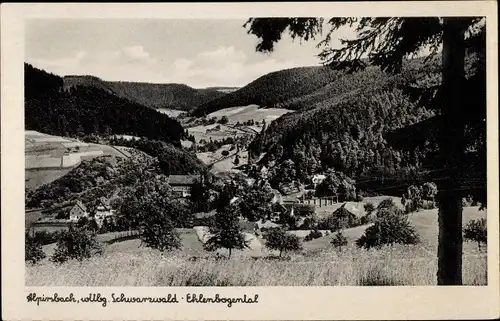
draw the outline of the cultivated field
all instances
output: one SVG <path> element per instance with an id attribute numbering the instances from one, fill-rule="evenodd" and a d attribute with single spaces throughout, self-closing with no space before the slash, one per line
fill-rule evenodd
<path id="1" fill-rule="evenodd" d="M 104 255 L 82 262 L 69 262 L 59 267 L 45 260 L 38 266 L 26 266 L 26 284 L 30 286 L 236 286 L 363 285 L 435 285 L 437 266 L 437 210 L 429 210 L 411 214 L 410 218 L 423 240 L 421 244 L 414 246 L 405 246 L 397 245 L 380 249 L 366 250 L 356 249 L 353 243 L 363 232 L 366 226 L 362 226 L 345 230 L 350 245 L 340 252 L 333 249 L 329 243 L 331 235 L 303 243 L 303 252 L 290 255 L 290 260 L 278 260 L 273 257 L 277 254 L 264 249 L 236 251 L 230 260 L 215 260 L 213 254 L 204 251 L 201 244 L 193 230 L 183 230 L 181 235 L 183 246 L 182 250 L 171 253 L 162 254 L 154 250 L 142 247 L 139 240 L 130 240 L 107 245 Z M 475 244 L 464 243 L 464 255 L 463 272 L 465 285 L 485 285 L 487 281 L 487 264 L 486 253 L 479 253 Z M 464 208 L 464 223 L 473 218 L 486 217 L 486 211 L 479 211 L 477 207 Z"/>
<path id="2" fill-rule="evenodd" d="M 51 182 L 67 174 L 71 169 L 80 164 L 81 160 L 86 160 L 105 155 L 120 157 L 131 157 L 125 148 L 116 147 L 82 142 L 75 139 L 45 134 L 35 131 L 25 130 L 25 184 L 27 189 L 35 189 L 43 185 Z"/>
<path id="3" fill-rule="evenodd" d="M 292 110 L 276 108 L 261 108 L 257 105 L 250 105 L 246 106 L 234 107 L 222 109 L 207 115 L 207 118 L 211 118 L 213 117 L 220 118 L 227 115 L 230 124 L 234 124 L 238 122 L 242 123 L 250 120 L 254 120 L 256 122 L 261 122 L 265 119 L 267 123 L 269 123 L 285 114 L 291 112 L 295 112 Z"/>
<path id="4" fill-rule="evenodd" d="M 241 129 L 240 129 L 227 126 L 219 124 L 212 124 L 210 125 L 201 125 L 193 127 L 187 128 L 189 134 L 194 136 L 196 142 L 201 142 L 199 141 L 203 139 L 208 142 L 210 139 L 215 140 L 221 140 L 228 137 L 234 137 L 232 138 L 241 137 L 249 134 Z M 217 126 L 221 126 L 219 130 L 216 129 Z"/>

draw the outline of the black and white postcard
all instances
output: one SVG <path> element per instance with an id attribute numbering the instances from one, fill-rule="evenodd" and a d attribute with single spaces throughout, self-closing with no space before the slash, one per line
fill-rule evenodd
<path id="1" fill-rule="evenodd" d="M 8 320 L 101 319 L 153 320 L 167 319 L 298 320 L 317 319 L 470 319 L 499 317 L 497 28 L 496 1 L 444 2 L 261 3 L 121 4 L 2 4 L 2 317 Z"/>

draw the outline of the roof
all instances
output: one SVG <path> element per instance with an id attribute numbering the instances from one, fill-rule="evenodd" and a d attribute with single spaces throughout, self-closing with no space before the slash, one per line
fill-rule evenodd
<path id="1" fill-rule="evenodd" d="M 355 217 L 357 216 L 346 208 L 346 203 L 344 203 L 344 204 L 332 213 L 332 215 L 342 217 Z"/>
<path id="2" fill-rule="evenodd" d="M 104 197 L 100 197 L 99 200 L 100 205 L 104 206 L 106 209 L 111 210 L 111 206 L 109 201 L 108 199 Z"/>
<path id="3" fill-rule="evenodd" d="M 167 183 L 170 185 L 193 185 L 195 182 L 199 180 L 199 176 L 197 175 L 169 175 Z"/>
<path id="4" fill-rule="evenodd" d="M 78 207 L 85 212 L 87 211 L 87 209 L 85 205 L 79 200 L 77 201 L 76 202 L 72 208 L 77 207 Z"/>

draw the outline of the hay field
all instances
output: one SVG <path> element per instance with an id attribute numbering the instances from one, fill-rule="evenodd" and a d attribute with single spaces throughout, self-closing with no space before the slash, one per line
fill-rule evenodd
<path id="1" fill-rule="evenodd" d="M 179 252 L 162 254 L 149 249 L 125 253 L 121 252 L 108 253 L 100 257 L 95 257 L 84 262 L 72 261 L 57 267 L 49 263 L 38 266 L 26 266 L 26 286 L 33 286 L 294 286 L 377 285 L 436 285 L 437 258 L 430 255 L 423 257 L 418 247 L 405 247 L 404 251 L 399 248 L 366 251 L 352 248 L 339 252 L 331 249 L 318 251 L 307 251 L 300 255 L 292 255 L 289 261 L 249 257 L 241 257 L 238 252 L 230 260 L 219 260 L 201 258 L 195 261 L 191 260 L 189 255 Z M 470 285 L 484 285 L 487 281 L 486 270 L 487 266 L 486 255 L 465 255 L 463 267 L 464 283 Z"/>
<path id="2" fill-rule="evenodd" d="M 367 250 L 357 249 L 353 244 L 354 240 L 361 235 L 366 226 L 345 230 L 350 245 L 341 251 L 334 250 L 329 243 L 331 236 L 303 243 L 303 252 L 290 255 L 290 260 L 278 260 L 273 258 L 277 253 L 262 249 L 259 254 L 255 251 L 236 251 L 230 260 L 215 260 L 213 254 L 204 251 L 194 232 L 187 230 L 181 233 L 183 250 L 162 254 L 155 250 L 142 247 L 139 240 L 129 240 L 107 246 L 104 254 L 82 262 L 71 261 L 58 267 L 45 260 L 38 266 L 26 265 L 26 285 L 31 286 L 289 286 L 312 285 L 326 286 L 345 285 L 435 285 L 437 268 L 437 220 L 435 210 L 416 213 L 410 218 L 423 239 L 422 244 L 413 246 L 399 245 L 389 248 Z M 475 244 L 464 243 L 463 269 L 464 283 L 468 285 L 485 285 L 487 281 L 487 254 L 478 252 Z M 464 222 L 472 218 L 486 217 L 486 212 L 471 207 L 464 210 Z"/>

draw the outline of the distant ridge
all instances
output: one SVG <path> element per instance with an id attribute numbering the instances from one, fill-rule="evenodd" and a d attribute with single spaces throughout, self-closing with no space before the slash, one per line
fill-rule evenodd
<path id="1" fill-rule="evenodd" d="M 136 82 L 116 81 L 106 81 L 94 76 L 84 75 L 80 76 L 76 75 L 72 75 L 63 77 L 64 87 L 66 89 L 76 86 L 87 86 L 102 89 L 119 97 L 125 98 L 132 101 L 151 108 L 165 108 L 183 110 L 188 111 L 208 101 L 224 96 L 223 90 L 213 89 L 196 89 L 186 85 L 173 83 L 163 84 Z"/>
<path id="2" fill-rule="evenodd" d="M 277 104 L 284 103 L 293 98 L 307 95 L 323 87 L 338 78 L 342 73 L 331 68 L 322 66 L 313 66 L 309 67 L 298 67 L 269 73 L 257 79 L 245 86 L 213 100 L 204 103 L 193 111 L 193 116 L 200 116 L 209 114 L 223 108 L 256 104 L 262 107 L 277 107 Z"/>

